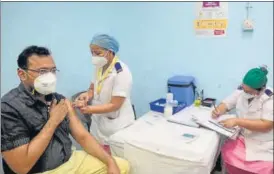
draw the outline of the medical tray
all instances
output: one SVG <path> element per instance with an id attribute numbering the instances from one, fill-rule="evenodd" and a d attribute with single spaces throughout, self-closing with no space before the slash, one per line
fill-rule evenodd
<path id="1" fill-rule="evenodd" d="M 157 112 L 164 113 L 165 103 L 166 105 L 166 99 L 162 98 L 159 99 L 150 103 L 150 109 L 153 111 Z M 187 106 L 186 103 L 182 102 L 178 102 L 178 106 L 177 107 L 173 107 L 173 114 L 174 114 L 180 111 L 186 107 Z"/>

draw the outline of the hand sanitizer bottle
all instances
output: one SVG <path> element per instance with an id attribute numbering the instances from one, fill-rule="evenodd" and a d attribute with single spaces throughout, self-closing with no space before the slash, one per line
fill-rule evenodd
<path id="1" fill-rule="evenodd" d="M 173 113 L 173 108 L 171 104 L 173 100 L 173 94 L 172 93 L 168 93 L 166 99 L 166 104 L 164 110 L 164 116 L 167 117 L 171 116 Z"/>

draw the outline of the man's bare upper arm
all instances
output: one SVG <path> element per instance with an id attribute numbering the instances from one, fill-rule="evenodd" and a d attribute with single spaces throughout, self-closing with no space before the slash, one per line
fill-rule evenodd
<path id="1" fill-rule="evenodd" d="M 88 132 L 82 124 L 80 120 L 78 118 L 75 112 L 73 112 L 73 113 L 69 115 L 70 122 L 69 125 L 71 134 L 76 141 L 80 144 L 82 143 L 80 143 L 84 138 L 85 140 L 86 136 L 90 136 L 89 132 Z"/>

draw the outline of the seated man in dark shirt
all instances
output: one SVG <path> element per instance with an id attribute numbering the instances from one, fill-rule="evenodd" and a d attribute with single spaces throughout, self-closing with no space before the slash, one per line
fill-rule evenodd
<path id="1" fill-rule="evenodd" d="M 115 158 L 115 160 L 103 150 L 97 142 L 84 127 L 77 117 L 73 109 L 69 100 L 65 99 L 62 95 L 55 93 L 56 81 L 56 74 L 57 70 L 53 59 L 48 49 L 36 46 L 30 46 L 21 53 L 18 58 L 18 68 L 17 72 L 20 79 L 21 83 L 17 88 L 13 89 L 1 98 L 1 151 L 3 158 L 3 166 L 5 173 L 30 173 L 71 174 L 75 173 L 80 174 L 106 173 L 110 174 L 129 173 L 129 165 L 127 161 L 121 159 Z M 69 134 L 71 134 L 78 143 L 83 147 L 84 151 L 73 151 Z"/>

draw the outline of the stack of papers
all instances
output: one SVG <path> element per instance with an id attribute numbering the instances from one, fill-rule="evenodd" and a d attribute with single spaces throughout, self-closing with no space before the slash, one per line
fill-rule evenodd
<path id="1" fill-rule="evenodd" d="M 201 107 L 189 106 L 181 111 L 167 118 L 168 121 L 171 122 L 186 125 L 186 126 L 197 127 L 201 126 L 212 130 L 220 134 L 224 135 L 233 139 L 237 136 L 240 131 L 238 127 L 230 129 L 225 127 L 221 124 L 219 122 L 230 118 L 234 118 L 237 116 L 233 115 L 223 115 L 216 119 L 212 119 L 212 112 L 213 108 Z"/>
<path id="2" fill-rule="evenodd" d="M 227 128 L 223 126 L 223 125 L 219 123 L 220 121 L 225 120 L 230 118 L 234 118 L 237 116 L 233 115 L 223 115 L 217 119 L 214 119 L 210 118 L 207 120 L 201 119 L 198 117 L 193 117 L 193 121 L 194 121 L 198 124 L 202 126 L 212 130 L 218 133 L 226 136 L 232 139 L 235 139 L 238 135 L 240 131 L 240 129 L 239 127 L 231 128 Z"/>
<path id="3" fill-rule="evenodd" d="M 196 127 L 198 128 L 199 126 L 199 124 L 194 121 L 193 118 L 193 117 L 198 118 L 202 120 L 207 120 L 211 118 L 211 114 L 212 110 L 211 108 L 201 107 L 190 106 L 175 114 L 174 115 L 167 118 L 167 121 L 175 123 L 182 124 L 187 126 Z"/>

